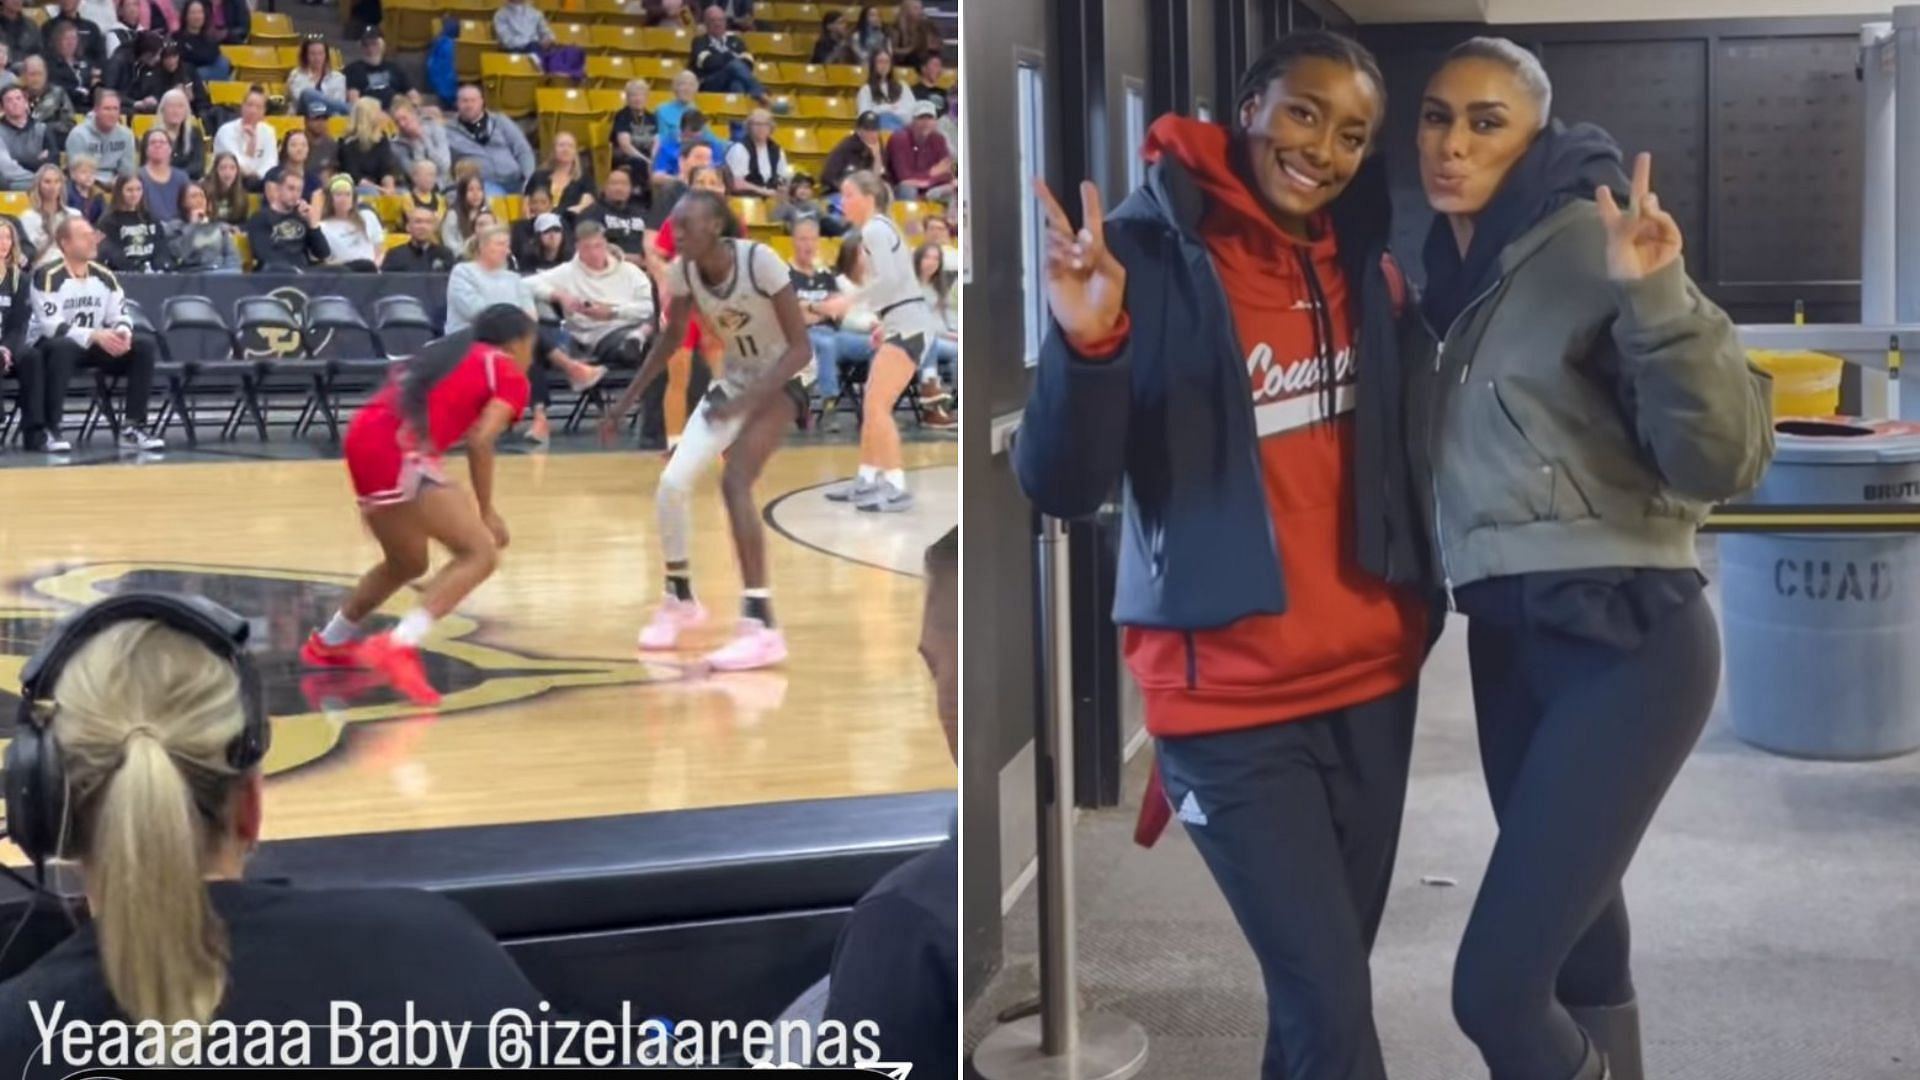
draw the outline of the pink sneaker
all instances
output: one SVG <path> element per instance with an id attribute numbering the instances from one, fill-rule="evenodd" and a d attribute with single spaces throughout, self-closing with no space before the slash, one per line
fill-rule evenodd
<path id="1" fill-rule="evenodd" d="M 776 629 L 770 629 L 758 620 L 743 618 L 739 623 L 735 637 L 719 649 L 707 655 L 706 662 L 716 671 L 742 671 L 778 665 L 787 659 L 787 649 L 783 634 Z"/>
<path id="2" fill-rule="evenodd" d="M 681 601 L 677 599 L 666 599 L 656 610 L 651 620 L 641 631 L 638 638 L 639 649 L 647 651 L 662 651 L 674 649 L 682 630 L 698 627 L 706 621 L 707 613 L 697 601 Z"/>

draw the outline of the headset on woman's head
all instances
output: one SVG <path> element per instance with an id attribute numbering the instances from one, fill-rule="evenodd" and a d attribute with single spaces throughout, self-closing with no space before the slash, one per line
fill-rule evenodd
<path id="1" fill-rule="evenodd" d="M 241 772 L 260 763 L 270 746 L 271 731 L 259 675 L 246 649 L 250 628 L 245 618 L 205 598 L 172 593 L 144 592 L 115 595 L 94 604 L 56 626 L 23 667 L 16 727 L 4 758 L 4 797 L 9 838 L 43 871 L 45 862 L 57 855 L 67 816 L 67 786 L 61 757 L 49 730 L 58 715 L 50 700 L 65 665 L 89 641 L 111 625 L 130 620 L 152 620 L 194 638 L 234 667 L 239 679 L 244 718 L 243 727 L 227 747 L 227 762 Z"/>

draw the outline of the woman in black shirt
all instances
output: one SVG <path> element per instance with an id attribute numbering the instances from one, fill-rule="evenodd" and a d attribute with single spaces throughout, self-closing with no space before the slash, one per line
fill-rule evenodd
<path id="1" fill-rule="evenodd" d="M 504 1007 L 539 1016 L 541 997 L 485 929 L 455 903 L 421 890 L 309 890 L 241 880 L 262 831 L 264 738 L 248 716 L 266 709 L 242 646 L 218 654 L 206 639 L 242 620 L 216 608 L 208 629 L 191 634 L 154 620 L 121 614 L 76 647 L 43 693 L 54 705 L 38 738 L 42 752 L 57 755 L 68 792 L 66 821 L 46 823 L 83 875 L 92 918 L 20 976 L 0 985 L 0 1056 L 14 1076 L 59 1076 L 71 1071 L 43 1042 L 31 1010 L 65 1003 L 60 1023 L 209 1022 L 325 1025 L 333 1000 L 359 1005 L 364 1023 L 406 1017 L 458 1025 L 488 1023 Z M 331 1064 L 331 1040 L 319 1028 L 310 1045 L 317 1064 Z M 478 1061 L 469 1043 L 465 1065 Z"/>
<path id="2" fill-rule="evenodd" d="M 57 24 L 49 37 L 47 63 L 50 83 L 63 89 L 73 104 L 76 112 L 84 113 L 91 109 L 94 91 L 100 82 L 100 73 L 81 51 L 77 30 L 70 21 Z"/>
<path id="3" fill-rule="evenodd" d="M 231 63 L 222 53 L 211 24 L 210 10 L 205 0 L 189 0 L 181 9 L 180 28 L 173 39 L 181 48 L 184 60 L 205 80 L 224 79 L 231 75 Z"/>
<path id="4" fill-rule="evenodd" d="M 138 176 L 123 176 L 114 181 L 108 211 L 96 222 L 100 233 L 100 252 L 102 261 L 117 273 L 151 273 L 171 269 L 172 259 L 160 226 L 146 206 L 144 185 Z"/>

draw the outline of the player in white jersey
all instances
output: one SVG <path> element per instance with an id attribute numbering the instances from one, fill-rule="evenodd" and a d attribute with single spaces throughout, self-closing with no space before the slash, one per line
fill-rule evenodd
<path id="1" fill-rule="evenodd" d="M 751 487 L 789 426 L 809 418 L 809 391 L 801 377 L 811 369 L 812 347 L 786 261 L 767 246 L 738 238 L 740 230 L 723 197 L 708 191 L 694 190 L 684 194 L 672 213 L 677 257 L 667 272 L 669 299 L 666 328 L 654 339 L 638 376 L 601 422 L 601 440 L 611 446 L 620 424 L 681 345 L 696 309 L 723 344 L 722 373 L 694 412 L 661 477 L 657 499 L 661 543 L 666 565 L 666 589 L 660 606 L 638 639 L 647 651 L 674 649 L 682 631 L 704 623 L 706 614 L 692 590 L 689 559 L 690 495 L 698 477 L 725 453 L 721 484 L 744 584 L 742 617 L 735 638 L 705 659 L 717 670 L 743 670 L 781 663 L 787 654 L 784 638 L 774 622 L 766 566 L 763 528 Z"/>
<path id="2" fill-rule="evenodd" d="M 848 502 L 867 512 L 901 512 L 912 507 L 912 496 L 907 492 L 899 430 L 892 416 L 899 397 L 921 370 L 933 375 L 934 347 L 944 327 L 926 298 L 914 265 L 913 250 L 885 212 L 892 196 L 887 184 L 869 171 L 851 173 L 841 184 L 842 212 L 858 231 L 867 266 L 861 297 L 881 321 L 880 341 L 866 380 L 859 472 L 853 480 L 827 492 L 829 500 Z"/>

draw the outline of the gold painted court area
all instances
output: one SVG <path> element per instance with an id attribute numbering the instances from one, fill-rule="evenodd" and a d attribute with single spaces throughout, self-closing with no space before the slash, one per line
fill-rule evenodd
<path id="1" fill-rule="evenodd" d="M 664 460 L 652 453 L 503 456 L 496 498 L 513 536 L 500 571 L 434 632 L 426 647 L 430 675 L 447 700 L 425 715 L 362 673 L 301 671 L 294 654 L 378 551 L 360 525 L 342 464 L 331 461 L 118 465 L 0 471 L 7 509 L 0 517 L 0 736 L 10 732 L 20 665 L 52 618 L 93 596 L 127 586 L 202 592 L 250 617 L 275 720 L 267 821 L 274 838 L 542 820 L 951 787 L 955 777 L 916 651 L 922 585 L 911 573 L 921 547 L 958 520 L 952 444 L 907 446 L 919 505 L 908 515 L 866 515 L 826 503 L 818 488 L 852 472 L 853 447 L 791 446 L 775 456 L 757 490 L 762 506 L 777 500 L 768 542 L 776 615 L 788 636 L 791 658 L 780 670 L 702 677 L 689 661 L 724 640 L 737 613 L 740 584 L 715 477 L 696 499 L 695 587 L 714 618 L 682 655 L 637 660 L 634 638 L 661 589 L 652 492 Z M 397 617 L 411 602 L 402 595 L 387 612 Z"/>

